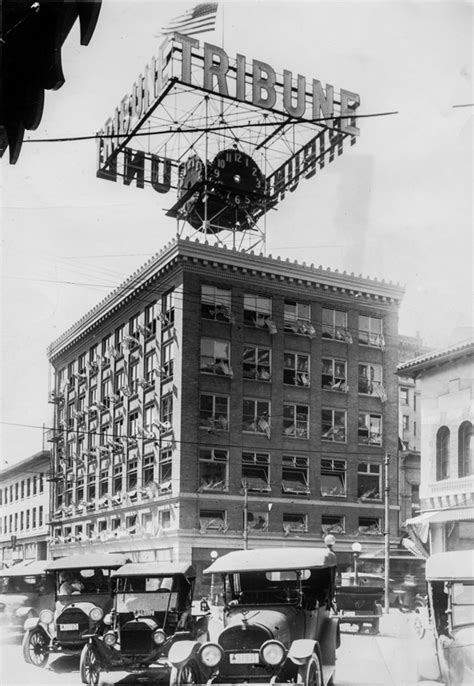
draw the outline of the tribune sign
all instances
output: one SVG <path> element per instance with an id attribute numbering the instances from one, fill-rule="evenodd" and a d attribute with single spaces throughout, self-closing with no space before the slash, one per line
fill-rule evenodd
<path id="1" fill-rule="evenodd" d="M 269 206 L 273 206 L 284 197 L 286 190 L 293 191 L 301 178 L 310 178 L 322 166 L 342 153 L 343 142 L 347 139 L 353 145 L 359 133 L 355 118 L 360 102 L 359 94 L 342 88 L 337 93 L 332 85 L 285 70 L 279 75 L 269 63 L 254 59 L 250 62 L 240 53 L 231 59 L 223 48 L 175 33 L 162 44 L 157 57 L 153 58 L 98 134 L 99 138 L 97 176 L 114 181 L 119 177 L 129 186 L 134 180 L 139 188 L 147 184 L 158 193 L 166 193 L 173 188 L 179 189 L 180 178 L 186 170 L 186 156 L 198 154 L 207 161 L 222 149 L 222 140 L 229 139 L 228 147 L 243 146 L 243 152 L 251 156 L 265 171 L 265 188 Z M 291 126 L 293 149 L 287 142 L 278 149 L 278 143 Z"/>

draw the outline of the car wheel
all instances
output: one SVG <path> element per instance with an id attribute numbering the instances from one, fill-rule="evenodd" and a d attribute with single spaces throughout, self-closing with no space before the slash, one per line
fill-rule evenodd
<path id="1" fill-rule="evenodd" d="M 179 686 L 197 684 L 201 683 L 200 672 L 195 662 L 189 662 L 178 668 L 173 667 L 170 676 L 169 686 Z"/>
<path id="2" fill-rule="evenodd" d="M 95 686 L 99 683 L 100 669 L 100 664 L 96 650 L 91 644 L 85 644 L 82 650 L 80 660 L 80 674 L 82 683 L 88 686 Z"/>
<path id="3" fill-rule="evenodd" d="M 43 630 L 36 628 L 25 633 L 22 644 L 23 655 L 26 662 L 37 667 L 45 667 L 49 656 L 49 639 Z"/>
<path id="4" fill-rule="evenodd" d="M 425 632 L 425 628 L 421 617 L 419 613 L 415 611 L 412 625 L 415 636 L 419 639 L 423 639 Z"/>
<path id="5" fill-rule="evenodd" d="M 322 674 L 320 662 L 318 656 L 313 653 L 313 654 L 307 663 L 298 669 L 298 683 L 302 683 L 306 686 L 322 686 Z"/>

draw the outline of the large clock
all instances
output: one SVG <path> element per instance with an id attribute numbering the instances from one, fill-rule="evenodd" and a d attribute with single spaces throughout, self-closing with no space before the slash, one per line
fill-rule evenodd
<path id="1" fill-rule="evenodd" d="M 245 230 L 252 229 L 257 218 L 265 212 L 265 178 L 257 164 L 248 154 L 233 148 L 220 151 L 206 167 L 197 155 L 192 156 L 181 166 L 178 190 L 178 203 L 166 214 L 184 219 L 196 229 L 209 233 L 217 233 L 223 230 Z"/>

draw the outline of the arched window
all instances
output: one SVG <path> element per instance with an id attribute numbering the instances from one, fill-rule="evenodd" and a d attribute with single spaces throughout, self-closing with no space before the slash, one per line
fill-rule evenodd
<path id="1" fill-rule="evenodd" d="M 469 421 L 465 421 L 460 425 L 458 435 L 458 474 L 460 478 L 474 474 L 474 460 L 472 434 L 472 423 Z"/>
<path id="2" fill-rule="evenodd" d="M 449 478 L 449 453 L 450 431 L 445 425 L 438 430 L 436 440 L 436 479 L 441 480 Z"/>

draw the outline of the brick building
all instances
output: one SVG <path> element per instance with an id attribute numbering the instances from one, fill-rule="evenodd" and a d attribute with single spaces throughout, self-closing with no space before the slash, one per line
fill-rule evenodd
<path id="1" fill-rule="evenodd" d="M 49 480 L 51 452 L 44 450 L 0 471 L 0 535 L 1 563 L 8 565 L 17 561 L 47 559 L 47 545 L 49 533 L 48 520 L 50 505 L 50 484 Z"/>
<path id="2" fill-rule="evenodd" d="M 53 556 L 89 548 L 132 551 L 136 559 L 176 559 L 193 562 L 199 570 L 210 562 L 210 554 L 248 546 L 320 545 L 326 533 L 335 533 L 340 560 L 349 564 L 351 545 L 357 538 L 365 549 L 380 547 L 384 531 L 383 453 L 396 454 L 398 443 L 398 379 L 394 373 L 398 358 L 398 306 L 403 290 L 394 284 L 186 240 L 174 240 L 53 343 L 48 352 L 55 376 L 51 400 L 55 408 L 53 440 L 56 474 L 53 516 Z M 397 463 L 391 460 L 391 531 L 398 531 Z"/>

